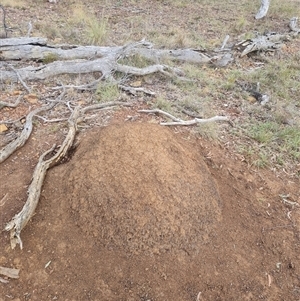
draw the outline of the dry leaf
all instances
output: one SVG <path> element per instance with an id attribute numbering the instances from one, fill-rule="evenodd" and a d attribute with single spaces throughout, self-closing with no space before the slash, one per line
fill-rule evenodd
<path id="1" fill-rule="evenodd" d="M 257 102 L 256 98 L 252 96 L 250 96 L 246 99 L 251 103 L 253 103 Z"/>
<path id="2" fill-rule="evenodd" d="M 21 95 L 22 93 L 22 91 L 20 91 L 16 90 L 12 92 L 12 95 L 16 96 L 17 95 Z"/>
<path id="3" fill-rule="evenodd" d="M 38 99 L 37 95 L 35 94 L 27 94 L 29 95 L 25 95 L 24 98 L 26 100 L 30 103 L 33 104 L 37 103 Z"/>
<path id="4" fill-rule="evenodd" d="M 7 131 L 8 129 L 5 124 L 0 124 L 0 133 Z"/>
<path id="5" fill-rule="evenodd" d="M 141 87 L 142 83 L 139 79 L 138 81 L 131 82 L 130 85 L 130 86 L 135 87 Z"/>

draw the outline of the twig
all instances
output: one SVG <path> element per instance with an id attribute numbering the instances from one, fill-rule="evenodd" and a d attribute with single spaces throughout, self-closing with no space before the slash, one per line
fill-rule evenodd
<path id="1" fill-rule="evenodd" d="M 49 120 L 41 116 L 37 115 L 34 116 L 37 117 L 41 119 L 45 122 L 48 123 L 52 123 L 64 121 L 68 120 L 68 118 L 64 118 L 56 119 Z"/>
<path id="2" fill-rule="evenodd" d="M 268 287 L 272 286 L 271 285 L 272 281 L 271 275 L 267 273 L 268 283 Z"/>
<path id="3" fill-rule="evenodd" d="M 19 137 L 10 143 L 8 144 L 0 150 L 0 163 L 4 162 L 8 157 L 12 155 L 15 151 L 23 146 L 26 142 L 31 134 L 33 128 L 32 121 L 33 118 L 36 114 L 46 110 L 48 110 L 54 107 L 55 103 L 51 103 L 47 105 L 36 109 L 28 114 L 26 118 L 26 123 L 25 121 L 24 127 Z"/>
<path id="4" fill-rule="evenodd" d="M 161 114 L 171 119 L 176 122 L 184 122 L 184 121 L 172 115 L 171 114 L 159 109 L 152 109 L 150 110 L 138 110 L 138 112 L 143 113 L 148 113 Z"/>
<path id="5" fill-rule="evenodd" d="M 165 122 L 159 123 L 162 125 L 168 126 L 179 125 L 186 126 L 198 124 L 203 123 L 213 122 L 218 121 L 226 121 L 230 122 L 229 118 L 225 116 L 216 116 L 206 119 L 202 119 L 196 118 L 192 120 L 187 121 L 173 122 Z"/>
<path id="6" fill-rule="evenodd" d="M 281 197 L 283 203 L 290 205 L 293 207 L 296 206 L 296 207 L 300 207 L 299 203 L 291 201 L 288 200 L 289 196 L 289 194 L 285 195 L 283 194 L 278 195 Z"/>
<path id="7" fill-rule="evenodd" d="M 31 21 L 29 21 L 28 26 L 27 38 L 28 37 L 30 37 L 32 30 L 33 29 Z"/>
<path id="8" fill-rule="evenodd" d="M 229 118 L 224 116 L 215 116 L 207 119 L 203 119 L 195 118 L 193 120 L 185 121 L 175 117 L 172 115 L 166 112 L 159 109 L 155 109 L 151 110 L 140 110 L 137 112 L 146 113 L 158 113 L 166 116 L 174 121 L 175 122 L 162 122 L 159 124 L 167 126 L 178 125 L 186 126 L 201 123 L 213 122 L 218 121 L 226 121 L 230 122 Z"/>
<path id="9" fill-rule="evenodd" d="M 221 47 L 220 50 L 224 50 L 225 47 L 230 37 L 229 35 L 226 35 L 223 42 Z"/>
<path id="10" fill-rule="evenodd" d="M 8 195 L 8 193 L 6 193 L 2 199 L 0 201 L 0 207 L 4 206 L 5 202 L 6 204 L 6 199 Z"/>
<path id="11" fill-rule="evenodd" d="M 20 94 L 17 99 L 15 103 L 13 104 L 5 102 L 0 101 L 0 109 L 4 108 L 5 107 L 9 107 L 14 108 L 18 106 L 21 101 L 23 94 Z"/>
<path id="12" fill-rule="evenodd" d="M 196 301 L 200 301 L 201 293 L 200 291 L 197 296 Z"/>
<path id="13" fill-rule="evenodd" d="M 20 82 L 27 91 L 29 93 L 31 93 L 31 90 L 30 89 L 22 79 L 19 73 L 13 66 L 9 65 L 8 66 L 9 68 L 15 72 Z"/>
<path id="14" fill-rule="evenodd" d="M 131 87 L 122 85 L 118 85 L 118 87 L 124 91 L 131 93 L 132 95 L 136 95 L 136 92 L 142 92 L 146 94 L 151 96 L 155 96 L 156 94 L 156 93 L 149 90 L 145 89 L 141 87 Z"/>

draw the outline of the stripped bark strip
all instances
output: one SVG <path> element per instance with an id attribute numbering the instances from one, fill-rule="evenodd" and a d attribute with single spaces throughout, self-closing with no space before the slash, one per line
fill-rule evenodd
<path id="1" fill-rule="evenodd" d="M 48 110 L 54 107 L 55 103 L 52 103 L 45 106 L 36 109 L 28 114 L 26 118 L 26 123 L 25 121 L 24 127 L 19 137 L 15 140 L 3 147 L 0 151 L 0 163 L 4 162 L 8 157 L 12 155 L 15 151 L 23 146 L 26 142 L 30 136 L 33 128 L 32 121 L 33 117 L 37 114 L 43 111 Z"/>

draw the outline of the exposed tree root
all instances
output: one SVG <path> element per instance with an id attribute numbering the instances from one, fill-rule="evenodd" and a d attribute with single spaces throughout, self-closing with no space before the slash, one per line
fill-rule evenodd
<path id="1" fill-rule="evenodd" d="M 73 145 L 77 130 L 77 125 L 83 118 L 84 114 L 89 111 L 119 105 L 131 106 L 131 103 L 115 102 L 110 102 L 106 103 L 92 105 L 81 109 L 78 105 L 73 111 L 68 121 L 69 125 L 69 130 L 67 135 L 57 152 L 49 159 L 45 160 L 45 157 L 54 151 L 55 145 L 50 149 L 41 155 L 33 173 L 32 181 L 28 189 L 28 197 L 26 202 L 21 211 L 14 216 L 11 221 L 7 223 L 5 230 L 10 232 L 10 241 L 12 249 L 14 249 L 18 243 L 21 249 L 24 247 L 20 235 L 22 230 L 26 225 L 34 213 L 39 200 L 40 195 L 43 183 L 47 170 L 60 162 L 66 155 L 68 151 Z"/>

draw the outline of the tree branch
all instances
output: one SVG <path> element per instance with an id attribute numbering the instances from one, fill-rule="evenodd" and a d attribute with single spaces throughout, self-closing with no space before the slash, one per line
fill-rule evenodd
<path id="1" fill-rule="evenodd" d="M 266 16 L 269 8 L 270 2 L 269 0 L 261 0 L 261 5 L 258 12 L 257 13 L 255 17 L 255 19 L 260 19 Z"/>
<path id="2" fill-rule="evenodd" d="M 30 136 L 33 128 L 32 121 L 33 117 L 37 114 L 43 111 L 48 110 L 54 107 L 55 103 L 51 103 L 47 105 L 36 109 L 28 114 L 26 118 L 26 123 L 25 121 L 24 127 L 19 137 L 10 143 L 3 147 L 0 151 L 0 163 L 4 162 L 8 157 L 12 155 L 15 151 L 23 146 L 26 142 Z"/>

